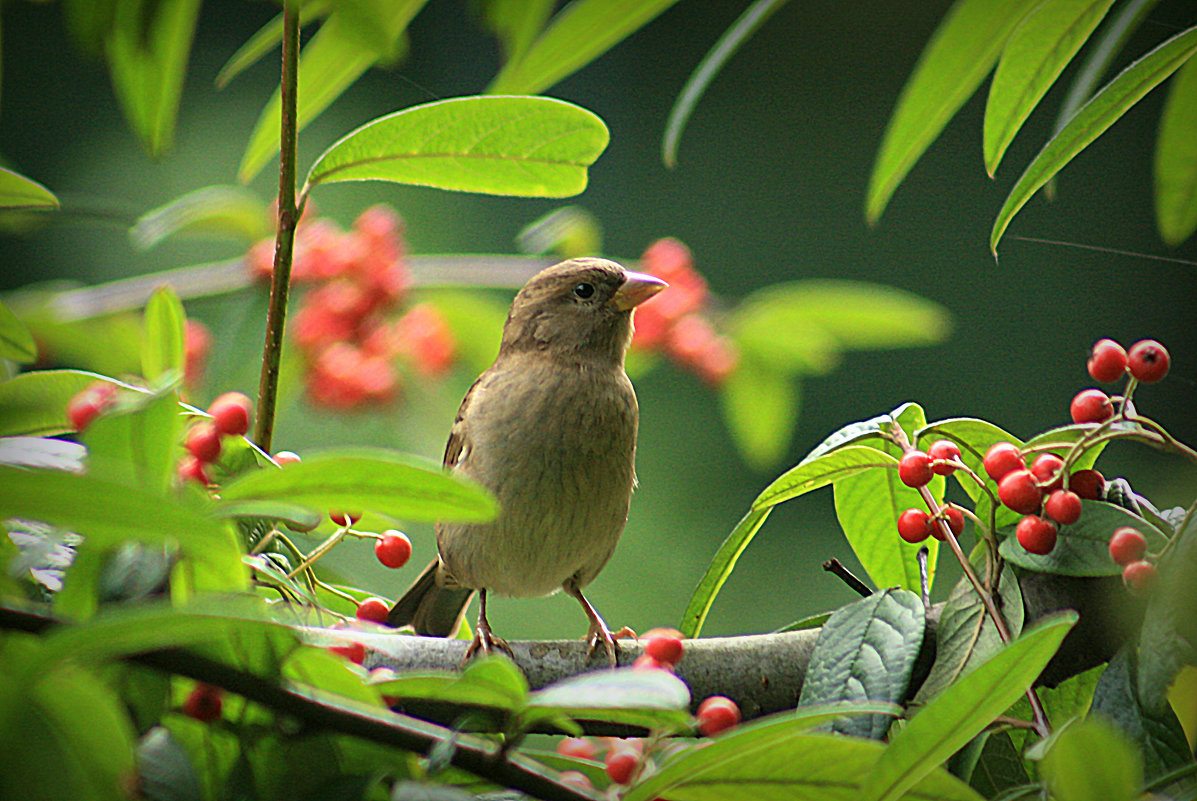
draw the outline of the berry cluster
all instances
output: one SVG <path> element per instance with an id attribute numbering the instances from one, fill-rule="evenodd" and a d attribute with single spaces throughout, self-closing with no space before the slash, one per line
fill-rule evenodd
<path id="1" fill-rule="evenodd" d="M 640 638 L 645 643 L 643 652 L 633 663 L 633 669 L 644 670 L 662 669 L 673 671 L 684 655 L 684 645 L 681 632 L 670 628 L 654 628 Z M 699 706 L 696 714 L 699 732 L 709 736 L 732 727 L 740 722 L 741 714 L 735 702 L 721 696 L 713 696 L 704 700 Z"/>
<path id="2" fill-rule="evenodd" d="M 1112 560 L 1123 568 L 1122 577 L 1125 584 L 1134 593 L 1145 594 L 1154 582 L 1156 575 L 1156 566 L 1146 559 L 1147 544 L 1144 535 L 1138 529 L 1128 526 L 1123 526 L 1114 531 L 1109 542 L 1109 552 Z"/>
<path id="3" fill-rule="evenodd" d="M 222 439 L 227 436 L 244 436 L 248 430 L 252 407 L 250 399 L 244 394 L 237 392 L 227 392 L 216 398 L 208 408 L 208 417 L 199 420 L 191 426 L 183 443 L 188 453 L 178 465 L 178 476 L 183 481 L 193 481 L 205 486 L 212 484 L 206 468 L 220 457 L 222 446 Z"/>
<path id="4" fill-rule="evenodd" d="M 949 440 L 937 440 L 925 451 L 913 449 L 906 452 L 898 462 L 899 479 L 908 487 L 919 488 L 926 486 L 935 475 L 950 475 L 964 464 L 960 460 L 959 445 Z M 942 541 L 946 538 L 938 519 L 944 520 L 953 536 L 960 537 L 964 528 L 964 513 L 959 507 L 946 503 L 935 517 L 920 509 L 910 508 L 902 512 L 898 519 L 897 526 L 900 537 L 907 542 L 917 544 L 932 536 Z"/>
<path id="5" fill-rule="evenodd" d="M 1130 394 L 1134 383 L 1153 383 L 1162 379 L 1168 372 L 1170 365 L 1170 356 L 1165 347 L 1155 340 L 1143 340 L 1135 343 L 1128 351 L 1112 339 L 1100 339 L 1092 348 L 1087 364 L 1088 373 L 1094 380 L 1104 383 L 1114 383 L 1129 373 L 1133 383 L 1126 388 L 1126 395 Z M 1120 398 L 1112 398 L 1100 389 L 1086 389 L 1078 393 L 1071 402 L 1070 413 L 1074 423 L 1102 423 L 1115 415 L 1114 402 Z"/>
<path id="6" fill-rule="evenodd" d="M 424 376 L 442 375 L 454 362 L 457 344 L 448 324 L 434 305 L 424 303 L 404 308 L 410 282 L 400 220 L 387 206 L 376 206 L 364 210 L 347 233 L 325 218 L 304 222 L 297 229 L 292 274 L 292 282 L 315 284 L 304 296 L 292 322 L 291 335 L 306 359 L 308 395 L 318 404 L 331 408 L 346 409 L 393 400 L 400 388 L 399 364 Z M 263 240 L 249 251 L 246 264 L 254 275 L 268 280 L 273 270 L 273 240 Z"/>
<path id="7" fill-rule="evenodd" d="M 692 371 L 713 386 L 719 386 L 738 366 L 739 354 L 731 340 L 718 333 L 705 312 L 710 304 L 710 296 L 705 279 L 695 269 L 690 251 L 684 244 L 674 238 L 663 238 L 651 244 L 641 257 L 641 267 L 644 271 L 659 277 L 669 283 L 669 289 L 638 307 L 635 316 L 634 348 L 646 351 L 660 350 L 681 366 Z"/>

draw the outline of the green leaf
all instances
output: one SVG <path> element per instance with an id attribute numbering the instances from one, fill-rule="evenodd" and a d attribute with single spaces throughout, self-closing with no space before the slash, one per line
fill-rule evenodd
<path id="1" fill-rule="evenodd" d="M 1000 441 L 1007 441 L 1021 447 L 1022 441 L 988 421 L 974 418 L 954 418 L 929 424 L 916 431 L 916 444 L 921 448 L 938 439 L 949 439 L 960 447 L 962 461 L 978 476 L 985 481 L 991 492 L 996 493 L 996 483 L 989 479 L 983 468 L 984 455 L 993 444 Z M 969 476 L 956 472 L 954 476 L 963 490 L 975 501 L 983 496 L 984 492 Z"/>
<path id="2" fill-rule="evenodd" d="M 1096 798 L 1105 801 L 1133 801 L 1141 796 L 1142 768 L 1137 750 L 1118 732 L 1106 722 L 1099 718 L 1086 720 L 1071 726 L 1060 733 L 1041 763 L 1042 772 L 1053 798 L 1059 801 L 1089 801 Z"/>
<path id="3" fill-rule="evenodd" d="M 957 0 L 927 44 L 913 73 L 904 87 L 888 126 L 870 177 L 866 203 L 866 218 L 871 224 L 879 218 L 898 185 L 951 118 L 974 92 L 995 63 L 1011 32 L 1038 0 Z"/>
<path id="4" fill-rule="evenodd" d="M 632 33 L 647 24 L 677 0 L 574 0 L 554 16 L 547 28 L 527 49 L 521 58 L 507 62 L 487 90 L 489 94 L 537 94 L 594 60 Z"/>
<path id="5" fill-rule="evenodd" d="M 869 773 L 886 751 L 882 744 L 868 740 L 808 732 L 810 728 L 829 722 L 837 714 L 834 707 L 822 706 L 767 718 L 714 737 L 700 748 L 689 749 L 626 793 L 623 801 L 646 801 L 663 797 L 678 801 L 716 801 L 733 798 L 751 798 L 769 801 L 857 801 L 860 777 Z M 931 768 L 911 796 L 925 801 L 980 801 L 980 796 L 940 767 Z"/>
<path id="6" fill-rule="evenodd" d="M 28 329 L 4 303 L 0 302 L 0 359 L 5 359 L 21 363 L 31 363 L 37 359 L 37 345 L 32 335 Z"/>
<path id="7" fill-rule="evenodd" d="M 719 389 L 724 416 L 733 439 L 741 455 L 750 466 L 762 470 L 777 463 L 788 450 L 799 411 L 800 392 L 795 379 L 789 374 L 758 363 L 744 353 L 737 367 Z"/>
<path id="8" fill-rule="evenodd" d="M 739 557 L 763 524 L 774 505 L 827 485 L 847 475 L 897 462 L 891 456 L 875 449 L 864 447 L 846 447 L 796 466 L 777 479 L 758 496 L 749 512 L 744 516 L 724 541 L 694 591 L 678 627 L 688 639 L 698 635 L 717 594 L 732 571 Z"/>
<path id="9" fill-rule="evenodd" d="M 1078 619 L 1075 612 L 1065 611 L 1044 619 L 1035 627 L 948 688 L 935 700 L 922 709 L 891 742 L 861 786 L 859 798 L 863 801 L 892 801 L 899 798 L 974 737 L 1024 693 L 1055 653 L 1064 637 Z"/>
<path id="10" fill-rule="evenodd" d="M 1132 526 L 1140 529 L 1149 539 L 1150 546 L 1155 548 L 1161 545 L 1159 533 L 1152 527 L 1145 526 L 1142 518 L 1118 506 L 1104 502 L 1084 500 L 1082 504 L 1082 515 L 1075 523 L 1059 527 L 1057 545 L 1048 555 L 1031 554 L 1020 546 L 1012 530 L 1004 531 L 1005 537 L 998 549 L 1003 557 L 1019 567 L 1040 572 L 1072 576 L 1105 576 L 1120 575 L 1122 568 L 1109 557 L 1108 544 L 1113 531 L 1120 526 Z"/>
<path id="11" fill-rule="evenodd" d="M 142 345 L 142 375 L 152 382 L 169 375 L 182 376 L 184 364 L 185 314 L 179 297 L 169 285 L 164 285 L 155 290 L 146 305 L 144 316 L 144 337 Z"/>
<path id="12" fill-rule="evenodd" d="M 858 443 L 873 439 L 883 439 L 882 432 L 891 430 L 895 420 L 917 405 L 910 403 L 904 403 L 891 412 L 875 416 L 871 418 L 846 425 L 829 435 L 805 456 L 799 466 L 820 458 L 831 451 L 851 443 Z"/>
<path id="13" fill-rule="evenodd" d="M 143 735 L 136 749 L 139 788 L 144 798 L 160 801 L 201 801 L 202 797 L 198 778 L 186 752 L 165 727 L 155 725 Z"/>
<path id="14" fill-rule="evenodd" d="M 411 19 L 426 0 L 396 0 L 384 3 L 385 15 L 373 34 L 363 31 L 360 12 L 355 14 L 354 3 L 341 1 L 300 53 L 297 92 L 297 131 L 301 131 L 359 78 L 369 67 L 392 56 L 395 44 Z M 281 122 L 281 96 L 277 89 L 261 112 L 238 169 L 238 180 L 248 184 L 278 151 Z"/>
<path id="15" fill-rule="evenodd" d="M 388 450 L 360 448 L 326 452 L 311 456 L 282 470 L 269 468 L 250 472 L 223 486 L 217 509 L 226 503 L 247 500 L 280 500 L 324 510 L 331 508 L 360 508 L 377 512 L 397 520 L 416 521 L 448 520 L 469 522 L 490 520 L 496 512 L 496 505 L 484 489 L 464 479 L 451 476 L 429 462 L 413 459 Z"/>
<path id="16" fill-rule="evenodd" d="M 136 246 L 142 249 L 148 249 L 176 234 L 225 236 L 250 244 L 270 235 L 273 230 L 268 208 L 257 196 L 242 187 L 228 186 L 210 186 L 193 191 L 142 215 L 130 230 L 130 236 Z"/>
<path id="17" fill-rule="evenodd" d="M 235 77 L 255 63 L 280 44 L 283 30 L 283 16 L 279 14 L 260 29 L 236 51 L 222 67 L 213 81 L 218 90 L 225 88 Z M 302 27 L 317 18 L 327 14 L 332 0 L 308 0 L 301 4 L 299 11 L 299 22 Z"/>
<path id="18" fill-rule="evenodd" d="M 1030 114 L 1104 17 L 1114 0 L 1045 0 L 1029 13 L 1012 33 L 1007 41 L 990 87 L 983 129 L 983 148 L 987 173 L 993 176 L 1007 148 Z"/>
<path id="19" fill-rule="evenodd" d="M 699 100 L 726 63 L 736 52 L 786 0 L 755 0 L 719 38 L 692 73 L 675 101 L 668 118 L 662 145 L 662 156 L 665 166 L 671 169 L 676 166 L 676 157 L 681 135 Z"/>
<path id="20" fill-rule="evenodd" d="M 551 684 L 529 696 L 524 716 L 533 719 L 538 716 L 563 715 L 575 720 L 601 721 L 614 724 L 643 727 L 655 731 L 681 731 L 689 727 L 692 719 L 689 713 L 690 693 L 685 683 L 668 671 L 651 671 L 624 668 L 614 670 L 596 671 L 568 678 Z"/>
<path id="21" fill-rule="evenodd" d="M 995 799 L 1005 790 L 1028 784 L 1029 778 L 1020 753 L 1015 747 L 1009 732 L 1001 731 L 994 731 L 982 735 L 985 739 L 980 756 L 969 778 L 970 785 L 986 798 Z"/>
<path id="22" fill-rule="evenodd" d="M 121 483 L 153 492 L 166 493 L 176 476 L 176 464 L 180 454 L 178 447 L 184 423 L 183 412 L 177 390 L 169 388 L 154 394 L 134 393 L 118 397 L 115 407 L 95 419 L 79 437 L 88 450 L 88 470 L 93 477 Z"/>
<path id="23" fill-rule="evenodd" d="M 14 466 L 75 471 L 83 471 L 86 453 L 84 447 L 77 443 L 51 438 L 16 436 L 0 438 L 0 463 Z"/>
<path id="24" fill-rule="evenodd" d="M 1150 597 L 1139 639 L 1138 694 L 1147 709 L 1157 713 L 1168 705 L 1167 694 L 1182 666 L 1197 664 L 1197 624 L 1192 611 L 1197 608 L 1197 515 L 1191 508 L 1177 531 L 1170 554 L 1160 561 L 1158 578 L 1155 589 Z"/>
<path id="25" fill-rule="evenodd" d="M 913 670 L 923 644 L 925 625 L 925 611 L 920 596 L 900 589 L 887 589 L 838 609 L 823 626 L 811 657 L 801 690 L 799 706 L 846 701 L 887 701 L 898 705 L 906 699 Z M 837 720 L 830 728 L 836 733 L 882 740 L 893 721 L 886 715 L 873 715 Z"/>
<path id="26" fill-rule="evenodd" d="M 500 655 L 471 661 L 461 673 L 449 671 L 406 671 L 394 678 L 373 682 L 373 686 L 384 696 L 410 701 L 420 700 L 449 702 L 457 705 L 488 708 L 514 714 L 527 702 L 529 695 L 526 679 L 510 660 Z"/>
<path id="27" fill-rule="evenodd" d="M 1160 120 L 1155 151 L 1154 168 L 1156 220 L 1161 236 L 1167 244 L 1175 246 L 1187 239 L 1197 227 L 1197 137 L 1192 136 L 1197 127 L 1197 60 L 1190 60 L 1178 72 L 1172 81 Z"/>
<path id="28" fill-rule="evenodd" d="M 481 4 L 482 17 L 486 25 L 500 40 L 503 46 L 504 62 L 517 61 L 523 57 L 532 43 L 544 28 L 553 11 L 555 4 L 552 0 L 485 0 Z"/>
<path id="29" fill-rule="evenodd" d="M 53 210 L 59 208 L 59 201 L 46 187 L 9 169 L 0 167 L 0 208 L 19 209 Z"/>
<path id="30" fill-rule="evenodd" d="M 602 120 L 590 112 L 566 102 L 540 97 L 496 97 L 476 96 L 439 101 L 411 108 L 376 119 L 345 136 L 319 157 L 306 178 L 308 188 L 327 182 L 358 180 L 385 180 L 451 190 L 534 197 L 563 197 L 580 193 L 587 184 L 587 169 L 606 147 L 610 136 Z"/>
<path id="31" fill-rule="evenodd" d="M 159 155 L 171 146 L 190 51 L 201 0 L 137 0 L 116 3 L 112 27 L 106 42 L 106 51 L 115 90 L 129 124 L 151 155 Z"/>
<path id="32" fill-rule="evenodd" d="M 1009 194 L 995 221 L 990 239 L 991 250 L 996 254 L 998 244 L 1013 217 L 1046 182 L 1115 122 L 1153 88 L 1172 74 L 1197 50 L 1197 27 L 1193 27 L 1171 38 L 1126 68 L 1081 108 L 1063 129 L 1048 142 L 1024 171 Z"/>
<path id="33" fill-rule="evenodd" d="M 66 407 L 71 398 L 96 382 L 104 382 L 129 390 L 136 388 L 99 374 L 75 370 L 44 370 L 20 374 L 9 380 L 0 383 L 0 436 L 25 435 L 52 435 L 72 431 L 72 426 L 66 417 Z"/>

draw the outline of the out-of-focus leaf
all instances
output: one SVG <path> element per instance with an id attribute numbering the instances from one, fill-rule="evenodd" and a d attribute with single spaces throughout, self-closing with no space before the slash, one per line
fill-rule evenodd
<path id="1" fill-rule="evenodd" d="M 180 298 L 168 284 L 158 288 L 151 296 L 146 306 L 144 317 L 144 337 L 142 345 L 142 374 L 147 380 L 156 381 L 170 374 L 181 377 L 184 365 L 185 314 Z"/>
<path id="2" fill-rule="evenodd" d="M 758 363 L 745 353 L 737 366 L 720 387 L 720 396 L 725 419 L 738 450 L 747 463 L 758 470 L 763 470 L 777 463 L 786 452 L 790 444 L 800 405 L 800 391 L 796 378 L 775 368 Z"/>
<path id="3" fill-rule="evenodd" d="M 556 682 L 530 695 L 523 715 L 530 720 L 540 717 L 564 715 L 572 719 L 599 721 L 647 728 L 658 731 L 668 730 L 681 731 L 689 727 L 692 719 L 687 708 L 690 702 L 690 693 L 685 683 L 668 671 L 648 671 L 626 668 L 615 670 L 590 672 Z"/>
<path id="4" fill-rule="evenodd" d="M 47 370 L 23 373 L 5 382 L 0 382 L 0 436 L 29 435 L 53 435 L 69 431 L 73 428 L 66 415 L 66 407 L 71 398 L 94 383 L 101 382 L 136 391 L 134 387 L 96 373 L 74 370 Z"/>
<path id="5" fill-rule="evenodd" d="M 533 94 L 541 92 L 597 58 L 626 37 L 648 23 L 673 4 L 677 0 L 575 0 L 555 15 L 544 32 L 528 47 L 521 58 L 507 62 L 486 91 L 493 94 Z"/>
<path id="6" fill-rule="evenodd" d="M 996 254 L 998 244 L 1013 217 L 1046 182 L 1097 138 L 1152 89 L 1184 64 L 1197 50 L 1197 27 L 1193 27 L 1171 38 L 1129 66 L 1084 105 L 1062 130 L 1048 142 L 1023 172 L 998 213 L 990 237 L 990 249 Z"/>
<path id="7" fill-rule="evenodd" d="M 1140 797 L 1143 774 L 1139 756 L 1135 748 L 1118 732 L 1104 720 L 1097 718 L 1079 722 L 1060 732 L 1042 761 L 1042 770 L 1052 797 L 1061 801 L 1089 801 L 1096 798 L 1105 801 L 1130 801 Z"/>
<path id="8" fill-rule="evenodd" d="M 1167 707 L 1166 695 L 1183 665 L 1197 665 L 1197 624 L 1191 611 L 1197 607 L 1197 514 L 1190 509 L 1177 531 L 1171 552 L 1160 564 L 1157 591 L 1152 593 L 1140 635 L 1140 660 L 1138 666 L 1138 693 L 1142 703 L 1150 712 L 1158 713 Z"/>
<path id="9" fill-rule="evenodd" d="M 488 28 L 496 34 L 502 43 L 505 62 L 517 61 L 523 57 L 528 48 L 544 28 L 555 6 L 554 0 L 485 0 L 480 4 L 482 16 Z"/>
<path id="10" fill-rule="evenodd" d="M 213 82 L 218 89 L 223 89 L 239 74 L 254 64 L 281 43 L 283 28 L 283 16 L 279 14 L 260 29 L 237 50 L 222 67 Z M 331 0 L 308 0 L 300 5 L 299 22 L 301 26 L 327 14 L 331 5 Z"/>
<path id="11" fill-rule="evenodd" d="M 14 466 L 73 471 L 81 471 L 84 465 L 85 449 L 80 444 L 59 439 L 38 437 L 14 436 L 0 438 L 0 463 Z"/>
<path id="12" fill-rule="evenodd" d="M 184 419 L 177 389 L 168 388 L 156 393 L 130 393 L 119 395 L 113 408 L 98 416 L 79 437 L 88 450 L 88 471 L 93 477 L 121 483 L 152 492 L 166 493 L 174 482 Z"/>
<path id="13" fill-rule="evenodd" d="M 372 65 L 391 56 L 390 48 L 377 49 L 377 36 L 362 37 L 358 18 L 338 6 L 304 47 L 300 56 L 297 92 L 297 130 L 301 130 L 332 103 Z M 278 151 L 281 113 L 281 97 L 277 89 L 258 118 L 238 170 L 238 180 L 248 183 Z M 397 0 L 386 4 L 385 24 L 379 26 L 377 32 L 390 36 L 392 46 L 426 0 Z"/>
<path id="14" fill-rule="evenodd" d="M 171 146 L 189 56 L 201 0 L 129 0 L 115 3 L 113 24 L 106 42 L 106 51 L 116 93 L 129 124 L 151 155 L 159 155 Z"/>
<path id="15" fill-rule="evenodd" d="M 1045 0 L 1027 15 L 1009 37 L 990 86 L 983 129 L 983 150 L 987 172 L 993 176 L 1007 148 L 1029 115 L 1106 14 L 1114 0 Z"/>
<path id="16" fill-rule="evenodd" d="M 681 135 L 699 100 L 724 65 L 735 53 L 786 0 L 755 0 L 720 37 L 695 69 L 675 101 L 668 118 L 662 145 L 662 156 L 665 166 L 672 168 L 676 165 L 677 151 Z"/>
<path id="17" fill-rule="evenodd" d="M 202 796 L 198 779 L 187 753 L 163 726 L 155 726 L 145 733 L 138 744 L 136 751 L 139 783 L 143 797 L 157 801 L 201 801 Z"/>
<path id="18" fill-rule="evenodd" d="M 913 73 L 904 87 L 888 126 L 870 177 L 866 205 L 866 218 L 871 224 L 879 218 L 898 185 L 951 118 L 974 92 L 995 63 L 1011 32 L 1038 0 L 957 0 L 927 44 Z"/>
<path id="19" fill-rule="evenodd" d="M 9 169 L 0 167 L 0 208 L 19 209 L 25 210 L 30 209 L 48 210 L 59 208 L 59 202 L 56 196 L 42 185 Z"/>
<path id="20" fill-rule="evenodd" d="M 64 0 L 61 5 L 67 30 L 78 47 L 89 55 L 98 59 L 103 56 L 104 43 L 111 29 L 115 10 L 118 0 Z"/>
<path id="21" fill-rule="evenodd" d="M 1191 59 L 1177 73 L 1172 80 L 1159 125 L 1154 160 L 1155 202 L 1157 226 L 1165 243 L 1175 246 L 1187 239 L 1197 227 L 1197 135 L 1193 135 L 1197 128 L 1197 60 Z"/>
<path id="22" fill-rule="evenodd" d="M 205 235 L 229 237 L 249 244 L 267 236 L 273 231 L 268 208 L 257 196 L 242 187 L 230 186 L 209 186 L 184 195 L 141 216 L 130 231 L 130 236 L 137 247 L 147 250 L 173 235 Z"/>
<path id="23" fill-rule="evenodd" d="M 607 128 L 599 117 L 575 105 L 548 98 L 475 96 L 433 102 L 381 117 L 353 131 L 322 154 L 310 170 L 306 183 L 308 188 L 327 182 L 359 180 L 384 180 L 460 191 L 535 197 L 563 197 L 580 193 L 587 184 L 587 167 L 597 159 L 610 140 Z"/>
<path id="24" fill-rule="evenodd" d="M 0 359 L 5 359 L 21 363 L 31 363 L 37 359 L 37 345 L 29 330 L 4 303 L 0 302 Z"/>

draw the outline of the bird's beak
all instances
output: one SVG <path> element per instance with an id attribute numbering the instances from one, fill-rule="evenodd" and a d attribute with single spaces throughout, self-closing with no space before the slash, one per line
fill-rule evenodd
<path id="1" fill-rule="evenodd" d="M 627 311 L 637 306 L 655 295 L 668 286 L 666 282 L 652 275 L 637 272 L 627 271 L 625 281 L 612 297 L 610 302 L 620 311 Z"/>

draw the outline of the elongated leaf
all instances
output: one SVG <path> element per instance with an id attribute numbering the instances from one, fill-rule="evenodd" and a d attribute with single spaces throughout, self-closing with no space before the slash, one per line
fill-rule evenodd
<path id="1" fill-rule="evenodd" d="M 9 169 L 0 167 L 0 208 L 50 210 L 59 208 L 59 200 L 46 187 Z"/>
<path id="2" fill-rule="evenodd" d="M 171 145 L 189 56 L 201 0 L 139 0 L 116 3 L 112 28 L 106 43 L 106 52 L 115 89 L 128 122 L 149 152 L 158 156 Z"/>
<path id="3" fill-rule="evenodd" d="M 952 685 L 914 717 L 897 737 L 893 739 L 861 786 L 859 798 L 869 801 L 891 801 L 900 797 L 975 736 L 1024 693 L 1055 653 L 1064 637 L 1078 619 L 1075 612 L 1065 611 L 1044 620 L 997 654 Z"/>
<path id="4" fill-rule="evenodd" d="M 544 28 L 553 11 L 555 4 L 552 0 L 485 0 L 481 4 L 483 18 L 488 28 L 496 34 L 502 43 L 505 62 L 521 60 L 531 45 Z"/>
<path id="5" fill-rule="evenodd" d="M 523 57 L 506 63 L 487 91 L 492 94 L 535 94 L 541 92 L 592 61 L 670 7 L 677 0 L 575 0 L 555 15 L 547 28 L 524 53 Z"/>
<path id="6" fill-rule="evenodd" d="M 974 92 L 996 61 L 1009 35 L 1037 0 L 957 0 L 933 35 L 923 52 L 913 74 L 905 85 L 889 123 L 870 178 L 866 203 L 866 219 L 871 223 L 878 219 L 898 185 L 951 118 Z"/>
<path id="7" fill-rule="evenodd" d="M 1042 770 L 1053 798 L 1059 801 L 1088 801 L 1099 798 L 1105 801 L 1130 801 L 1140 797 L 1143 774 L 1140 758 L 1135 748 L 1116 730 L 1101 718 L 1082 721 L 1062 731 L 1042 761 Z"/>
<path id="8" fill-rule="evenodd" d="M 522 673 L 506 657 L 496 656 L 487 659 L 471 661 L 461 673 L 447 671 L 405 672 L 395 677 L 371 683 L 384 695 L 407 701 L 426 700 L 449 702 L 466 706 L 486 707 L 513 714 L 527 703 L 529 695 L 527 682 Z"/>
<path id="9" fill-rule="evenodd" d="M 1197 60 L 1190 59 L 1173 78 L 1161 117 L 1155 151 L 1154 166 L 1156 219 L 1161 236 L 1167 244 L 1175 246 L 1187 239 L 1197 227 L 1197 138 L 1193 132 L 1197 130 Z"/>
<path id="10" fill-rule="evenodd" d="M 671 169 L 676 165 L 676 157 L 681 135 L 699 100 L 724 65 L 734 54 L 786 0 L 755 0 L 720 37 L 695 69 L 675 101 L 668 118 L 662 145 L 662 156 L 664 164 Z"/>
<path id="11" fill-rule="evenodd" d="M 0 359 L 5 359 L 21 363 L 29 363 L 35 361 L 37 357 L 37 345 L 32 335 L 28 329 L 4 303 L 0 302 Z"/>
<path id="12" fill-rule="evenodd" d="M 996 254 L 998 244 L 1011 220 L 1039 188 L 1098 137 L 1153 88 L 1168 77 L 1197 51 L 1197 27 L 1193 27 L 1171 38 L 1129 66 L 1080 109 L 1064 128 L 1049 141 L 1024 171 L 1004 203 L 995 221 L 990 239 L 991 250 Z"/>
<path id="13" fill-rule="evenodd" d="M 784 455 L 790 445 L 793 429 L 798 416 L 800 391 L 795 378 L 776 369 L 758 364 L 743 353 L 741 360 L 734 371 L 720 387 L 720 395 L 724 417 L 738 450 L 748 464 L 760 471 L 777 463 Z"/>
<path id="14" fill-rule="evenodd" d="M 358 180 L 385 180 L 461 191 L 536 197 L 562 197 L 580 193 L 587 184 L 587 167 L 595 161 L 608 144 L 609 134 L 600 118 L 573 104 L 540 97 L 476 97 L 453 98 L 418 106 L 376 119 L 347 135 L 322 154 L 310 171 L 306 182 L 309 187 L 328 182 Z"/>
<path id="15" fill-rule="evenodd" d="M 297 92 L 297 130 L 302 130 L 335 100 L 371 66 L 390 55 L 390 47 L 379 48 L 376 36 L 362 36 L 358 22 L 348 10 L 338 7 L 305 46 L 300 56 Z M 260 114 L 238 169 L 238 180 L 247 184 L 279 150 L 281 97 L 277 89 Z M 386 4 L 387 12 L 384 24 L 378 26 L 378 31 L 389 37 L 392 46 L 426 0 L 399 0 Z"/>
<path id="16" fill-rule="evenodd" d="M 1007 148 L 1029 115 L 1103 18 L 1114 0 L 1046 0 L 1028 14 L 1009 37 L 990 87 L 983 129 L 983 149 L 987 172 L 993 176 Z"/>
<path id="17" fill-rule="evenodd" d="M 776 480 L 759 495 L 750 510 L 740 521 L 724 541 L 694 591 L 678 627 L 686 637 L 692 638 L 698 635 L 717 594 L 732 571 L 739 557 L 763 524 L 774 505 L 827 485 L 848 475 L 888 464 L 896 464 L 892 457 L 873 448 L 851 446 L 829 453 L 791 469 Z"/>
<path id="18" fill-rule="evenodd" d="M 182 304 L 177 294 L 167 285 L 156 289 L 147 303 L 144 316 L 144 337 L 142 345 L 142 373 L 147 380 L 155 381 L 170 373 L 181 377 L 184 365 L 184 339 L 185 315 Z"/>
<path id="19" fill-rule="evenodd" d="M 180 234 L 221 236 L 234 238 L 249 244 L 267 236 L 273 231 L 268 208 L 257 196 L 241 187 L 229 186 L 211 186 L 195 190 L 141 216 L 129 233 L 135 245 L 143 249 L 151 248 L 169 237 Z"/>
<path id="20" fill-rule="evenodd" d="M 658 731 L 684 731 L 692 725 L 692 718 L 688 710 L 691 695 L 685 683 L 667 671 L 648 671 L 624 668 L 619 670 L 597 671 L 561 680 L 531 694 L 523 715 L 530 720 L 542 717 L 563 715 L 574 720 L 601 721 L 631 726 L 638 726 Z"/>
<path id="21" fill-rule="evenodd" d="M 279 500 L 320 509 L 339 508 L 358 508 L 372 510 L 395 519 L 410 521 L 435 520 L 477 521 L 493 518 L 497 508 L 488 493 L 477 485 L 449 475 L 430 463 L 407 458 L 393 452 L 380 449 L 354 449 L 313 455 L 282 470 L 268 468 L 247 473 L 222 487 L 217 509 L 226 503 L 247 500 Z"/>
<path id="22" fill-rule="evenodd" d="M 85 449 L 80 444 L 59 439 L 38 437 L 15 436 L 13 437 L 0 437 L 0 463 L 14 466 L 77 471 L 81 471 L 84 467 Z"/>
<path id="23" fill-rule="evenodd" d="M 896 421 L 916 404 L 904 403 L 891 412 L 845 425 L 828 436 L 804 457 L 799 466 L 820 458 L 831 451 L 853 443 L 867 443 L 871 440 L 880 439 L 883 431 L 889 431 Z"/>
<path id="24" fill-rule="evenodd" d="M 916 594 L 898 589 L 888 589 L 864 598 L 837 610 L 822 628 L 803 681 L 799 706 L 845 701 L 887 701 L 897 705 L 906 699 L 913 668 L 921 650 L 924 636 L 925 614 L 921 598 Z M 843 734 L 881 740 L 893 721 L 884 715 L 840 719 L 830 730 Z"/>
<path id="25" fill-rule="evenodd" d="M 255 63 L 280 44 L 283 30 L 283 18 L 281 13 L 261 28 L 234 53 L 219 71 L 214 81 L 216 87 L 223 90 L 235 77 Z M 308 0 L 300 5 L 299 22 L 301 26 L 328 13 L 332 0 Z"/>
<path id="26" fill-rule="evenodd" d="M 101 382 L 131 390 L 135 388 L 105 376 L 90 372 L 74 370 L 46 370 L 24 373 L 0 384 L 0 436 L 27 435 L 53 435 L 69 431 L 73 428 L 66 415 L 66 406 L 72 397 L 94 383 Z"/>

